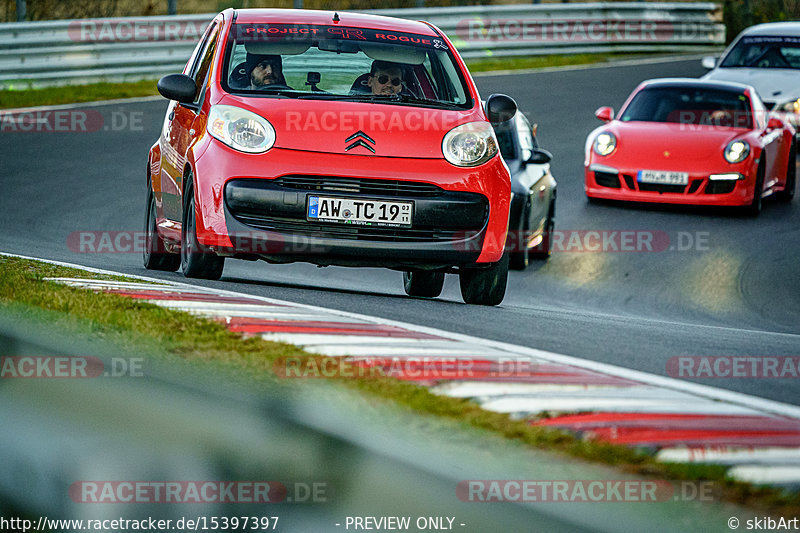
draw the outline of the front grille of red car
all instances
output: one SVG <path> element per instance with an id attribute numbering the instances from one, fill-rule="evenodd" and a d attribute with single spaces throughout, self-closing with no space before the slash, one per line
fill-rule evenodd
<path id="1" fill-rule="evenodd" d="M 699 189 L 702 184 L 704 180 L 701 177 L 700 179 L 696 179 L 692 180 L 691 184 L 688 191 L 687 190 L 687 194 L 693 194 Z"/>
<path id="2" fill-rule="evenodd" d="M 638 183 L 639 191 L 644 192 L 669 193 L 684 193 L 688 187 L 684 185 L 653 184 L 649 183 L 642 183 Z"/>
<path id="3" fill-rule="evenodd" d="M 635 181 L 634 177 L 632 175 L 624 174 L 623 177 L 628 188 L 632 190 L 636 190 Z"/>
<path id="4" fill-rule="evenodd" d="M 732 180 L 727 180 L 719 181 L 710 179 L 705 189 L 705 194 L 728 194 L 734 191 L 736 185 L 736 181 Z"/>
<path id="5" fill-rule="evenodd" d="M 428 197 L 442 195 L 445 191 L 436 185 L 427 183 L 395 180 L 385 180 L 328 176 L 295 175 L 276 178 L 275 183 L 281 186 L 299 190 L 343 193 L 356 193 L 368 195 L 407 197 Z"/>
<path id="6" fill-rule="evenodd" d="M 472 231 L 430 228 L 395 228 L 313 223 L 296 219 L 254 216 L 240 216 L 236 217 L 243 223 L 255 229 L 321 238 L 382 241 L 409 242 L 453 241 L 463 239 L 478 232 L 478 229 Z"/>
<path id="7" fill-rule="evenodd" d="M 431 184 L 391 180 L 306 176 L 285 176 L 271 180 L 249 179 L 233 179 L 226 182 L 225 195 L 226 211 L 233 218 L 252 229 L 321 238 L 384 241 L 428 242 L 457 241 L 479 232 L 486 226 L 489 215 L 489 203 L 487 198 L 479 193 L 459 191 L 447 191 Z M 307 219 L 308 196 L 324 193 L 337 197 L 360 196 L 381 200 L 404 200 L 414 202 L 413 227 L 407 228 L 318 222 Z"/>
<path id="8" fill-rule="evenodd" d="M 599 186 L 620 189 L 620 182 L 618 174 L 607 172 L 595 171 L 594 173 L 595 181 Z"/>

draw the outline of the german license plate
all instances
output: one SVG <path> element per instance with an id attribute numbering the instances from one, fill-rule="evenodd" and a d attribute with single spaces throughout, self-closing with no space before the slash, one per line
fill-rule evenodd
<path id="1" fill-rule="evenodd" d="M 647 170 L 639 170 L 637 178 L 638 182 L 645 183 L 676 185 L 684 185 L 688 184 L 688 173 L 682 172 L 659 171 Z"/>
<path id="2" fill-rule="evenodd" d="M 399 202 L 319 196 L 308 196 L 307 219 L 310 221 L 329 222 L 358 225 L 411 227 L 413 202 Z"/>

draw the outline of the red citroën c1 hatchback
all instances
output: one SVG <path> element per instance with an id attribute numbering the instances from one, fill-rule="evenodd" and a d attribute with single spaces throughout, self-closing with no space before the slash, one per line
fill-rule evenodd
<path id="1" fill-rule="evenodd" d="M 445 273 L 458 273 L 465 302 L 494 306 L 504 299 L 509 257 L 503 252 L 509 217 L 510 179 L 491 126 L 512 118 L 517 105 L 506 95 L 493 95 L 483 104 L 465 64 L 447 37 L 432 24 L 369 15 L 303 10 L 228 10 L 213 19 L 181 74 L 167 75 L 158 82 L 161 94 L 170 100 L 161 135 L 149 152 L 145 266 L 152 269 L 181 270 L 188 277 L 219 279 L 226 258 L 261 259 L 274 263 L 307 262 L 319 265 L 374 266 L 402 271 L 407 294 L 432 298 L 441 294 Z"/>

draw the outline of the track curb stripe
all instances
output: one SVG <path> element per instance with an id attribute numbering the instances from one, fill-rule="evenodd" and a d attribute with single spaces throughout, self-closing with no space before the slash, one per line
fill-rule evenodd
<path id="1" fill-rule="evenodd" d="M 132 278 L 159 284 L 143 290 L 142 286 L 77 279 L 54 280 L 78 286 L 146 299 L 166 307 L 186 310 L 235 324 L 255 320 L 247 316 L 248 311 L 258 312 L 269 306 L 281 306 L 295 313 L 296 320 L 283 316 L 281 328 L 323 334 L 289 333 L 272 329 L 273 333 L 259 333 L 265 338 L 298 344 L 318 353 L 373 356 L 380 353 L 400 359 L 409 356 L 485 359 L 515 358 L 548 365 L 548 372 L 537 374 L 534 382 L 521 382 L 518 376 L 495 377 L 476 381 L 430 380 L 433 393 L 475 398 L 484 408 L 529 417 L 544 411 L 562 416 L 542 425 L 556 426 L 619 443 L 656 447 L 658 459 L 697 461 L 704 451 L 750 449 L 752 464 L 738 464 L 728 471 L 731 476 L 748 481 L 783 484 L 800 482 L 800 471 L 793 454 L 775 455 L 776 447 L 788 452 L 800 452 L 800 407 L 757 397 L 540 350 L 352 313 L 181 283 L 127 275 Z M 591 411 L 596 415 L 591 430 L 580 430 L 576 419 L 568 420 L 577 411 Z M 775 465 L 757 464 L 765 456 L 786 457 L 785 470 L 778 473 Z M 53 261 L 46 262 L 108 275 L 127 276 L 123 274 Z M 758 421 L 754 428 L 742 427 L 745 420 Z M 564 383 L 564 376 L 584 378 L 572 383 Z M 747 455 L 739 453 L 736 459 L 747 463 Z M 224 311 L 236 311 L 237 322 Z M 702 415 L 710 416 L 708 426 L 704 425 Z M 257 327 L 266 327 L 263 320 L 260 316 Z M 728 420 L 732 424 L 727 428 L 719 420 Z M 766 427 L 774 419 L 776 427 Z M 725 462 L 715 455 L 715 462 Z M 390 331 L 401 335 L 392 338 Z"/>

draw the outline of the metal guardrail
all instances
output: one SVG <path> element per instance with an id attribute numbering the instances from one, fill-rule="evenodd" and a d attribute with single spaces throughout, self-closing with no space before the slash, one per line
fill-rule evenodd
<path id="1" fill-rule="evenodd" d="M 363 12 L 415 20 L 426 20 L 438 26 L 454 43 L 464 58 L 470 58 L 579 53 L 640 52 L 695 52 L 716 50 L 724 44 L 725 28 L 721 22 L 721 6 L 715 3 L 619 2 L 597 2 L 592 3 L 448 7 L 436 8 L 370 10 Z M 0 24 L 0 88 L 15 88 L 75 84 L 100 81 L 129 81 L 155 78 L 182 68 L 207 24 L 214 14 L 165 17 L 93 19 Z"/>

